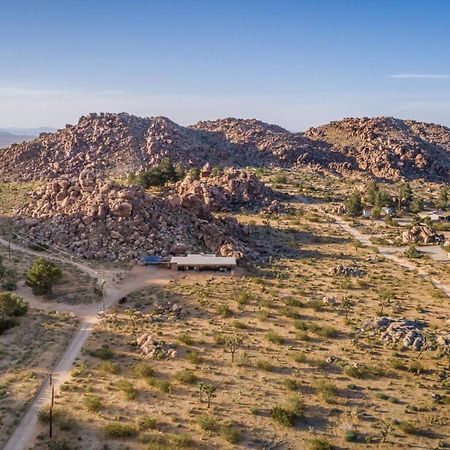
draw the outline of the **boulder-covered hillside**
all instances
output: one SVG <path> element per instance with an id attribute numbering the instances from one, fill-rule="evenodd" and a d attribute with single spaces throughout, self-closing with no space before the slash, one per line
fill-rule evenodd
<path id="1" fill-rule="evenodd" d="M 409 178 L 425 178 L 450 181 L 450 129 L 444 126 L 385 117 L 379 118 L 348 118 L 330 123 L 316 128 L 311 128 L 304 134 L 311 139 L 328 144 L 341 153 L 353 159 L 357 168 L 371 174 L 375 177 L 390 180 L 396 180 L 402 177 Z"/>
<path id="2" fill-rule="evenodd" d="M 356 119 L 346 119 L 310 129 L 305 133 L 293 133 L 275 125 L 270 125 L 257 120 L 227 119 L 200 122 L 190 127 L 183 127 L 163 117 L 142 118 L 127 114 L 99 113 L 81 117 L 77 125 L 69 125 L 54 133 L 44 133 L 31 142 L 13 145 L 2 151 L 0 162 L 0 180 L 11 181 L 21 181 L 56 178 L 62 175 L 77 176 L 85 168 L 108 174 L 121 175 L 149 167 L 168 157 L 175 163 L 180 163 L 187 167 L 206 164 L 238 167 L 253 166 L 284 167 L 307 166 L 318 171 L 348 175 L 355 174 L 392 180 L 421 177 L 439 180 L 448 180 L 450 167 L 450 130 L 442 126 L 390 118 Z"/>

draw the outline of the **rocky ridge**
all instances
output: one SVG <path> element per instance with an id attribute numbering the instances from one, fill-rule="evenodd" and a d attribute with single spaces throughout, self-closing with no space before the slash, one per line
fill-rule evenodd
<path id="1" fill-rule="evenodd" d="M 17 211 L 17 216 L 22 218 L 19 223 L 26 234 L 34 239 L 58 246 L 80 257 L 90 259 L 125 260 L 138 259 L 144 255 L 155 254 L 165 256 L 170 253 L 207 251 L 224 256 L 234 256 L 240 259 L 251 256 L 252 252 L 238 239 L 238 234 L 245 234 L 245 229 L 232 219 L 215 219 L 205 207 L 200 213 L 182 207 L 177 203 L 149 195 L 139 186 L 125 187 L 113 182 L 106 182 L 94 172 L 85 169 L 78 177 L 63 176 L 31 194 L 29 203 Z"/>
<path id="2" fill-rule="evenodd" d="M 450 129 L 439 125 L 385 117 L 375 118 L 347 118 L 321 126 L 310 128 L 305 134 L 308 138 L 331 146 L 343 154 L 354 159 L 356 169 L 361 170 L 378 178 L 396 181 L 402 178 L 424 178 L 450 181 Z"/>

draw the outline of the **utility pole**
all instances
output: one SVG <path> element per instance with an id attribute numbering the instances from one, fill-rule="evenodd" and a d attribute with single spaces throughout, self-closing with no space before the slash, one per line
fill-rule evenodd
<path id="1" fill-rule="evenodd" d="M 11 243 L 9 239 L 8 240 L 8 258 L 10 261 L 11 257 Z"/>
<path id="2" fill-rule="evenodd" d="M 52 425 L 53 425 L 53 415 L 54 395 L 54 386 L 52 382 L 52 373 L 50 373 L 49 376 L 49 381 L 51 389 L 51 400 L 49 414 L 49 438 L 52 438 L 52 433 L 53 429 Z"/>

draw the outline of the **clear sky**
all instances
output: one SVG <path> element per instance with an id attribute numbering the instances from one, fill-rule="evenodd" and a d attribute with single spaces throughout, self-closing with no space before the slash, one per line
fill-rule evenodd
<path id="1" fill-rule="evenodd" d="M 450 126 L 450 0 L 120 0 L 0 0 L 0 127 L 62 126 L 76 122 L 80 115 L 95 111 L 128 112 L 143 116 L 164 115 L 181 124 L 190 124 L 198 120 L 225 117 L 253 117 L 279 124 L 295 131 L 342 117 L 385 115 L 443 123 Z"/>

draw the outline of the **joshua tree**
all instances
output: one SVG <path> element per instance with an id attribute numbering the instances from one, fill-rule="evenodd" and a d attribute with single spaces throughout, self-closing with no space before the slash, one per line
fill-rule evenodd
<path id="1" fill-rule="evenodd" d="M 381 431 L 381 442 L 384 443 L 387 441 L 388 436 L 390 433 L 392 429 L 392 425 L 391 422 L 385 421 L 382 420 Z"/>
<path id="2" fill-rule="evenodd" d="M 207 408 L 210 408 L 211 400 L 212 398 L 216 397 L 215 390 L 216 392 L 216 388 L 210 384 L 201 382 L 198 383 L 199 397 L 201 402 L 202 400 L 202 394 L 206 394 L 205 395 L 207 399 Z"/>
<path id="3" fill-rule="evenodd" d="M 128 308 L 125 312 L 129 318 L 131 322 L 132 327 L 132 331 L 133 335 L 136 331 L 136 328 L 138 320 L 138 314 L 136 310 L 132 308 Z"/>
<path id="4" fill-rule="evenodd" d="M 341 308 L 342 310 L 345 314 L 345 319 L 347 320 L 353 304 L 352 300 L 347 296 L 345 296 L 342 300 L 341 304 Z"/>
<path id="5" fill-rule="evenodd" d="M 227 347 L 231 354 L 232 359 L 232 363 L 234 363 L 234 359 L 237 349 L 241 346 L 243 342 L 243 338 L 240 336 L 230 336 L 225 338 L 225 346 Z"/>

